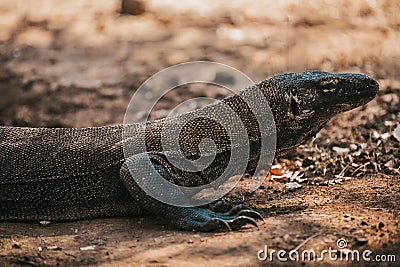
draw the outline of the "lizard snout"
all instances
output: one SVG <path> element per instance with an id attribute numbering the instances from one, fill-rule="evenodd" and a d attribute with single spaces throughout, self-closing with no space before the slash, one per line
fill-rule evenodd
<path id="1" fill-rule="evenodd" d="M 377 81 L 367 76 L 365 76 L 365 78 L 360 80 L 358 85 L 357 86 L 358 91 L 361 93 L 366 94 L 370 94 L 373 96 L 375 96 L 379 89 L 379 85 Z"/>
<path id="2" fill-rule="evenodd" d="M 367 103 L 373 99 L 374 99 L 379 89 L 379 85 L 377 81 L 366 75 L 361 74 L 357 74 L 354 81 L 353 76 L 350 83 L 350 88 L 346 89 L 343 95 L 346 97 L 341 98 L 343 102 L 339 104 L 347 104 L 345 105 L 340 105 L 344 110 L 348 110 L 362 105 Z M 344 98 L 347 101 L 343 101 Z M 343 106 L 347 106 L 346 108 Z"/>
<path id="3" fill-rule="evenodd" d="M 350 100 L 358 102 L 357 100 L 364 100 L 368 102 L 373 99 L 376 95 L 379 89 L 379 85 L 377 81 L 366 75 L 362 74 L 355 74 L 357 75 L 352 75 L 352 76 L 349 83 L 350 87 L 346 89 L 342 88 L 347 91 L 343 94 L 348 96 Z"/>

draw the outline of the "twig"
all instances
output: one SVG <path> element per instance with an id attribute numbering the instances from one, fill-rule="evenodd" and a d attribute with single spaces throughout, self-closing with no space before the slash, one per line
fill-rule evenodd
<path id="1" fill-rule="evenodd" d="M 344 173 L 348 167 L 349 167 L 351 163 L 348 163 L 346 167 L 342 169 L 342 170 L 337 177 L 338 178 L 342 178 L 344 174 Z"/>
<path id="2" fill-rule="evenodd" d="M 351 175 L 354 175 L 356 172 L 362 168 L 366 167 L 369 163 L 370 165 L 370 162 L 368 162 L 360 166 L 355 170 L 353 171 Z"/>
<path id="3" fill-rule="evenodd" d="M 296 251 L 297 251 L 309 241 L 314 238 L 320 235 L 321 233 L 322 235 L 321 231 L 320 233 L 317 233 L 311 236 L 306 239 L 295 248 L 293 249 Z"/>

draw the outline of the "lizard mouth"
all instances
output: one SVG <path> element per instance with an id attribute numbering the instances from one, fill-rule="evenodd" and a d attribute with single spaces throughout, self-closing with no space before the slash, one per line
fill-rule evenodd
<path id="1" fill-rule="evenodd" d="M 343 103 L 336 105 L 339 107 L 346 109 L 350 109 L 358 107 L 363 105 L 369 102 L 374 99 L 378 91 L 379 90 L 364 90 L 366 91 L 359 92 L 349 97 L 350 101 L 350 103 Z"/>
<path id="2" fill-rule="evenodd" d="M 368 100 L 369 101 L 373 99 L 376 95 L 379 89 L 379 87 L 375 87 L 373 88 L 368 88 L 365 90 L 360 91 L 356 93 L 353 97 L 355 98 Z"/>
<path id="3" fill-rule="evenodd" d="M 348 110 L 354 107 L 350 104 L 342 103 L 341 104 L 337 104 L 336 107 L 337 107 L 344 110 Z"/>

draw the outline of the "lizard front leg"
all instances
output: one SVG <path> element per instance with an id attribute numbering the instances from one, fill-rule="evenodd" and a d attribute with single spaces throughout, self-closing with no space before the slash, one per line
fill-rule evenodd
<path id="1" fill-rule="evenodd" d="M 150 176 L 154 175 L 154 169 L 165 179 L 171 182 L 174 180 L 167 171 L 168 168 L 161 167 L 170 164 L 160 156 L 149 153 L 138 154 L 127 159 L 123 165 L 120 172 L 120 176 L 127 189 L 135 200 L 143 209 L 161 217 L 176 227 L 186 230 L 207 231 L 212 231 L 223 228 L 230 230 L 238 229 L 247 224 L 251 224 L 257 227 L 256 219 L 262 219 L 260 214 L 242 205 L 235 206 L 230 211 L 222 213 L 215 212 L 210 210 L 197 207 L 184 207 L 169 205 L 159 201 L 148 195 L 136 182 L 130 173 L 129 168 L 135 168 L 135 173 L 140 176 L 136 179 L 148 179 L 150 182 L 155 181 Z M 153 168 L 149 168 L 149 162 L 151 162 Z"/>

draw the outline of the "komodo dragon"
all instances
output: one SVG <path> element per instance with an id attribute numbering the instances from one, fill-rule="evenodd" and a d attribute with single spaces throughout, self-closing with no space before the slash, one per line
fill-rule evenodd
<path id="1" fill-rule="evenodd" d="M 198 207 L 184 207 L 165 204 L 149 196 L 140 188 L 132 177 L 127 167 L 127 162 L 136 167 L 142 179 L 150 178 L 152 173 L 140 172 L 142 164 L 151 162 L 160 175 L 172 183 L 184 186 L 199 186 L 211 182 L 220 174 L 229 155 L 230 150 L 223 133 L 215 131 L 217 126 L 208 120 L 198 120 L 190 126 L 183 129 L 184 133 L 180 137 L 183 153 L 195 159 L 200 156 L 197 147 L 201 138 L 207 137 L 213 139 L 217 148 L 215 159 L 206 172 L 186 173 L 175 168 L 166 158 L 160 142 L 160 128 L 168 124 L 172 125 L 184 114 L 142 124 L 146 131 L 146 151 L 125 158 L 122 145 L 123 125 L 85 128 L 48 128 L 0 127 L 0 221 L 37 221 L 41 220 L 66 221 L 95 218 L 151 214 L 158 215 L 176 227 L 187 230 L 210 231 L 222 228 L 237 229 L 246 224 L 255 224 L 255 220 L 261 218 L 258 213 L 241 205 L 235 206 L 228 212 L 218 212 Z M 249 108 L 240 98 L 243 93 L 253 93 L 259 90 L 268 102 L 274 118 L 276 127 L 276 149 L 275 156 L 281 156 L 303 143 L 317 133 L 335 115 L 363 105 L 372 100 L 378 92 L 379 86 L 375 80 L 363 74 L 335 74 L 317 71 L 307 71 L 302 73 L 289 73 L 278 75 L 256 84 L 222 100 L 234 110 L 244 122 L 251 148 L 246 171 L 254 170 L 258 157 L 260 142 L 257 123 Z M 211 109 L 222 102 L 206 106 L 202 110 Z"/>

